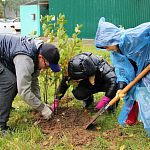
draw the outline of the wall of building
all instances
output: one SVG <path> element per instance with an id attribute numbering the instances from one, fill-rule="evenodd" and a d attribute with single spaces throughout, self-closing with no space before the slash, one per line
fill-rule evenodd
<path id="1" fill-rule="evenodd" d="M 21 35 L 37 37 L 40 36 L 42 36 L 42 26 L 40 22 L 40 18 L 42 14 L 43 16 L 48 14 L 49 13 L 48 8 L 48 3 L 44 3 L 36 4 L 36 2 L 32 3 L 30 3 L 25 5 L 21 5 L 20 7 L 20 11 L 21 27 Z M 36 32 L 36 35 L 32 34 Z"/>
<path id="2" fill-rule="evenodd" d="M 118 26 L 120 25 L 126 28 L 129 28 L 134 27 L 139 24 L 150 21 L 150 10 L 149 8 L 150 4 L 150 0 L 49 0 L 49 14 L 56 15 L 56 16 L 60 13 L 64 13 L 68 21 L 67 26 L 66 26 L 69 33 L 72 33 L 76 24 L 83 24 L 82 32 L 81 37 L 86 38 L 94 38 L 97 27 L 98 22 L 100 17 L 105 17 L 106 21 L 110 21 Z"/>

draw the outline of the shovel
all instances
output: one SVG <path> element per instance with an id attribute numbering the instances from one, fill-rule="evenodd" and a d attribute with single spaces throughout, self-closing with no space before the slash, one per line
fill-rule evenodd
<path id="1" fill-rule="evenodd" d="M 87 128 L 91 126 L 89 125 L 93 125 L 92 124 L 101 114 L 104 114 L 102 113 L 106 111 L 104 110 L 106 110 L 121 98 L 118 96 L 124 94 L 125 94 L 138 82 L 150 71 L 150 63 L 136 78 L 132 81 L 123 89 L 122 89 L 121 93 L 118 93 L 120 94 L 116 96 L 105 106 L 97 112 L 87 124 L 82 128 L 87 129 L 89 129 Z"/>

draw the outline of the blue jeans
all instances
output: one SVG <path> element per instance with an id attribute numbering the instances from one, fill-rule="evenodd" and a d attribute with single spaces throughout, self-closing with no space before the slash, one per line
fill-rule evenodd
<path id="1" fill-rule="evenodd" d="M 14 99 L 17 94 L 17 89 L 16 78 L 14 74 L 9 70 L 0 62 L 0 126 L 2 125 L 6 125 L 6 124 L 9 119 L 10 112 L 12 105 L 12 103 Z"/>

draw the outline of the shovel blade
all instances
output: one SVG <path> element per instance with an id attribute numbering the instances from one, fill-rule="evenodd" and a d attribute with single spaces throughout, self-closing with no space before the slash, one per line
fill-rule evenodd
<path id="1" fill-rule="evenodd" d="M 98 117 L 104 113 L 105 109 L 105 107 L 104 107 L 98 111 L 92 118 L 84 127 L 83 125 L 83 129 L 85 129 L 85 130 L 89 128 L 92 124 L 93 122 L 94 124 L 94 122 Z"/>

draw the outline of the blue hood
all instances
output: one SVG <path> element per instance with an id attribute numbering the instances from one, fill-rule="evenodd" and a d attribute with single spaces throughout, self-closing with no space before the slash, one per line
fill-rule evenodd
<path id="1" fill-rule="evenodd" d="M 122 36 L 123 32 L 124 31 L 113 24 L 108 22 L 105 22 L 105 18 L 103 17 L 101 18 L 100 19 L 98 25 L 98 29 L 97 29 L 95 41 L 95 45 L 97 48 L 101 48 L 105 46 L 118 45 L 120 42 L 120 37 Z"/>

